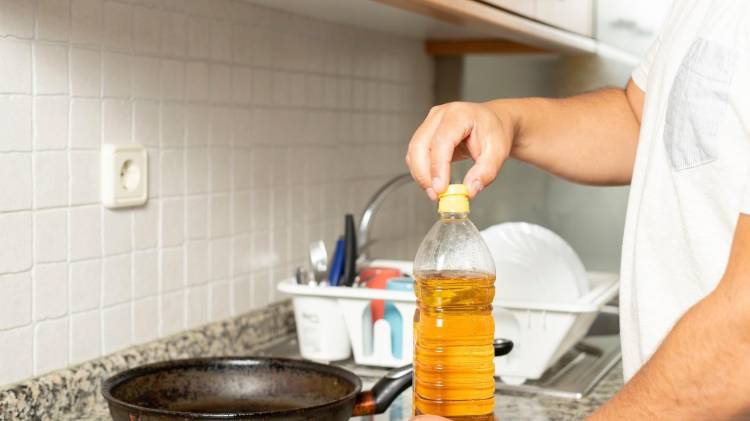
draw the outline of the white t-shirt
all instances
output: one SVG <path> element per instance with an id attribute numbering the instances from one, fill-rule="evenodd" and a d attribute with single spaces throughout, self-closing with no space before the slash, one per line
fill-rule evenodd
<path id="1" fill-rule="evenodd" d="M 746 188 L 750 164 L 750 0 L 676 0 L 659 38 L 632 75 L 633 80 L 646 94 L 638 148 L 629 200 L 621 266 L 621 326 L 624 373 L 628 380 L 654 352 L 673 326 L 687 310 L 715 288 L 725 269 L 739 213 L 750 213 L 750 191 Z"/>

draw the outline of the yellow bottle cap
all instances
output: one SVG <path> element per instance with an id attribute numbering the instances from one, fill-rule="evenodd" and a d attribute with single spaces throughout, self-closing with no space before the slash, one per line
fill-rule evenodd
<path id="1" fill-rule="evenodd" d="M 469 213 L 469 192 L 467 186 L 463 184 L 451 184 L 439 197 L 438 212 L 461 213 Z"/>

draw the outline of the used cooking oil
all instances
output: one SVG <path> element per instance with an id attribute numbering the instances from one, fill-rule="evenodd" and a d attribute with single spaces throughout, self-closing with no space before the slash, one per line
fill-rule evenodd
<path id="1" fill-rule="evenodd" d="M 434 225 L 421 244 L 414 265 L 416 284 L 417 308 L 414 318 L 414 367 L 413 402 L 415 414 L 434 414 L 457 420 L 492 420 L 494 405 L 494 323 L 492 314 L 495 274 L 493 259 L 476 228 L 469 219 L 468 191 L 464 185 L 451 185 L 441 197 L 439 205 L 439 221 Z"/>

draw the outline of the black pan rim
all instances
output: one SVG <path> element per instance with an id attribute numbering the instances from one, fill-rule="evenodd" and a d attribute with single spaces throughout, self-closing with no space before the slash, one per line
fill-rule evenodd
<path id="1" fill-rule="evenodd" d="M 162 415 L 198 419 L 231 419 L 255 416 L 281 416 L 331 408 L 339 405 L 346 400 L 354 400 L 362 389 L 362 383 L 360 378 L 349 371 L 339 367 L 304 360 L 284 358 L 266 357 L 256 357 L 226 356 L 224 357 L 205 357 L 181 359 L 152 363 L 125 370 L 104 380 L 102 384 L 102 394 L 109 405 L 114 405 L 128 411 L 136 411 L 141 413 Z M 230 367 L 256 365 L 270 365 L 275 363 L 292 368 L 298 368 L 324 372 L 338 376 L 354 384 L 354 390 L 348 394 L 336 400 L 313 406 L 284 410 L 257 412 L 203 413 L 176 411 L 142 406 L 127 402 L 115 397 L 111 393 L 113 389 L 134 378 L 168 369 L 214 366 L 225 366 Z"/>

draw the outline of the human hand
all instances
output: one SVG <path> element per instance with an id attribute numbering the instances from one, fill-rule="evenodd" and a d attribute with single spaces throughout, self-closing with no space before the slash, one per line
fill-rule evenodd
<path id="1" fill-rule="evenodd" d="M 470 158 L 476 162 L 464 177 L 464 182 L 468 187 L 471 198 L 492 182 L 510 153 L 513 140 L 513 123 L 509 115 L 498 115 L 486 105 L 478 103 L 455 102 L 433 107 L 410 141 L 406 159 L 412 175 L 432 200 L 436 200 L 439 194 L 445 191 L 450 181 L 450 162 Z"/>

